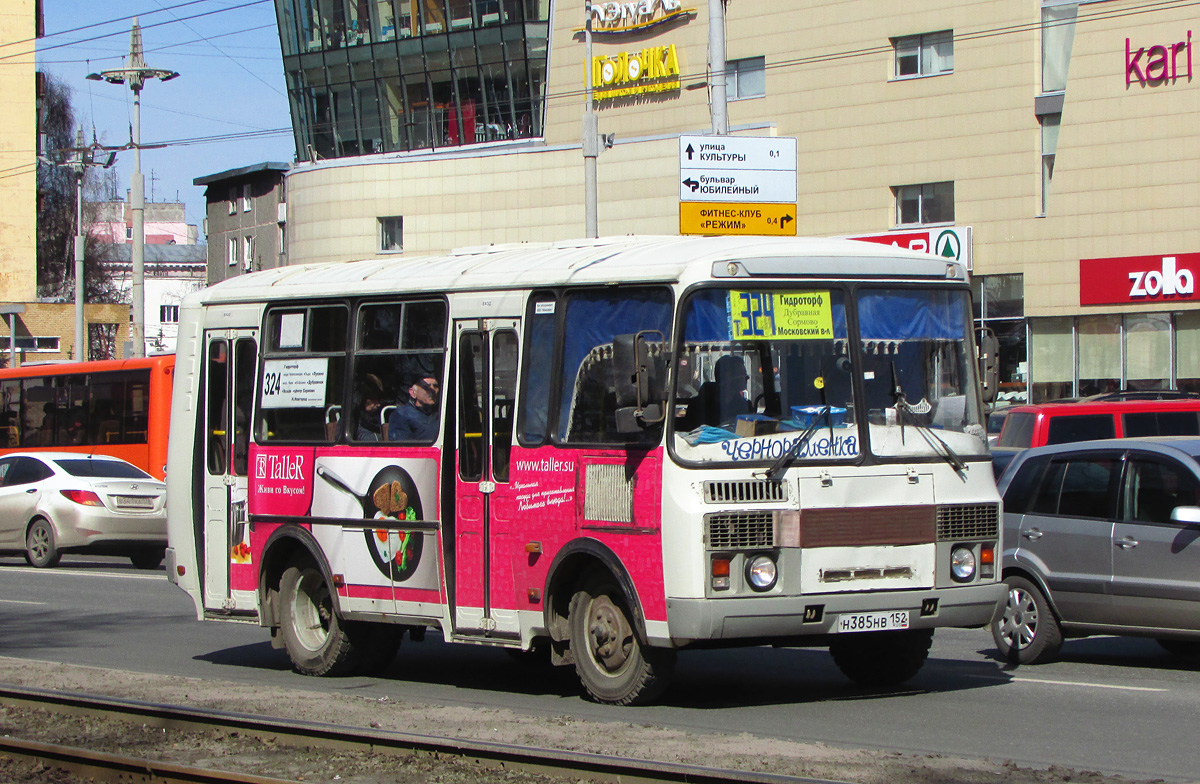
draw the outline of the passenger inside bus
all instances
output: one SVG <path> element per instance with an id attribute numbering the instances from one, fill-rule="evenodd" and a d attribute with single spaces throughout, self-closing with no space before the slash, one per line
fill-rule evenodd
<path id="1" fill-rule="evenodd" d="M 407 388 L 408 399 L 405 403 L 397 405 L 390 415 L 388 421 L 388 441 L 417 441 L 428 442 L 436 439 L 439 422 L 438 407 L 440 382 L 432 376 L 417 377 Z"/>
<path id="2" fill-rule="evenodd" d="M 749 378 L 743 359 L 735 355 L 725 355 L 718 358 L 714 366 L 714 379 L 701 385 L 696 396 L 689 404 L 680 426 L 685 431 L 702 425 L 721 426 L 732 426 L 739 415 L 751 413 L 751 403 L 747 396 L 747 386 Z"/>
<path id="3" fill-rule="evenodd" d="M 381 417 L 382 401 L 384 393 L 382 383 L 376 374 L 366 373 L 359 389 L 360 402 L 358 407 L 355 440 L 360 441 L 381 441 L 382 422 Z"/>

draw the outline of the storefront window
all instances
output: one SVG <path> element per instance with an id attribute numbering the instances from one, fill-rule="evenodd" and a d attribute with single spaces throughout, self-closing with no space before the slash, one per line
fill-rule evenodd
<path id="1" fill-rule="evenodd" d="M 1142 390 L 1165 389 L 1169 387 L 1170 351 L 1170 314 L 1125 315 L 1126 349 L 1126 388 Z"/>
<path id="2" fill-rule="evenodd" d="M 1079 394 L 1085 396 L 1119 391 L 1121 387 L 1121 316 L 1090 316 L 1078 318 L 1078 342 L 1079 360 L 1078 364 Z"/>
<path id="3" fill-rule="evenodd" d="M 1001 405 L 1028 402 L 1028 370 L 1025 322 L 1023 318 L 1023 275 L 1019 274 L 972 276 L 972 295 L 976 328 L 980 333 L 993 335 L 998 340 L 998 390 L 995 398 L 989 402 L 993 405 Z"/>
<path id="4" fill-rule="evenodd" d="M 1177 388 L 1183 391 L 1200 393 L 1200 311 L 1188 311 L 1175 314 L 1176 338 L 1176 368 Z"/>
<path id="5" fill-rule="evenodd" d="M 1073 392 L 1074 347 L 1073 345 L 1072 318 L 1046 318 L 1031 320 L 1031 331 L 1033 370 L 1031 402 L 1038 403 L 1071 396 Z"/>

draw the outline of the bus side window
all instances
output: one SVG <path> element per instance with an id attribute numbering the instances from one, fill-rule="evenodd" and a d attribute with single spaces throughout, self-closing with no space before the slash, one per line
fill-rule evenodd
<path id="1" fill-rule="evenodd" d="M 619 432 L 616 423 L 617 394 L 613 365 L 613 341 L 616 334 L 628 334 L 643 331 L 657 331 L 669 337 L 672 306 L 671 294 L 666 288 L 652 287 L 576 291 L 568 294 L 564 333 L 561 399 L 559 403 L 558 441 L 574 443 L 627 443 L 632 440 L 655 444 L 661 437 L 661 423 L 647 427 L 634 437 Z"/>
<path id="2" fill-rule="evenodd" d="M 527 316 L 528 327 L 519 419 L 519 440 L 525 446 L 535 446 L 543 444 L 549 433 L 549 419 L 554 363 L 548 359 L 555 356 L 556 320 L 557 303 L 555 294 L 551 292 L 538 292 L 530 298 Z"/>
<path id="3" fill-rule="evenodd" d="M 228 457 L 228 451 L 226 445 L 228 441 L 228 343 L 224 340 L 215 340 L 210 343 L 208 355 L 207 380 L 208 389 L 207 432 L 208 446 L 207 465 L 210 475 L 220 475 L 226 473 Z"/>
<path id="4" fill-rule="evenodd" d="M 341 414 L 345 379 L 348 317 L 348 309 L 340 304 L 275 310 L 267 314 L 265 333 L 263 337 L 265 357 L 263 365 L 256 429 L 260 440 L 268 442 L 296 441 L 329 442 L 334 441 L 345 419 Z"/>
<path id="5" fill-rule="evenodd" d="M 233 454 L 233 473 L 239 477 L 247 474 L 250 433 L 250 412 L 253 404 L 254 382 L 257 369 L 257 349 L 254 339 L 240 338 L 234 343 L 234 383 L 233 387 L 234 401 L 234 430 L 232 434 Z"/>

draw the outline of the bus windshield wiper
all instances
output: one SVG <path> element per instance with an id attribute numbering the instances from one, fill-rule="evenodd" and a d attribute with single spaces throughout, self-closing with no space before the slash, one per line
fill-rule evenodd
<path id="1" fill-rule="evenodd" d="M 767 480 L 775 481 L 778 475 L 789 466 L 799 454 L 821 425 L 821 417 L 830 415 L 831 408 L 827 403 L 819 411 L 808 426 L 774 463 L 762 474 Z"/>
<path id="2" fill-rule="evenodd" d="M 912 425 L 934 451 L 938 455 L 942 457 L 953 467 L 956 473 L 965 478 L 966 464 L 940 435 L 936 433 L 930 426 L 922 424 L 914 419 Z M 897 409 L 898 421 L 901 416 L 901 411 L 912 413 L 911 407 L 902 397 L 897 403 Z"/>

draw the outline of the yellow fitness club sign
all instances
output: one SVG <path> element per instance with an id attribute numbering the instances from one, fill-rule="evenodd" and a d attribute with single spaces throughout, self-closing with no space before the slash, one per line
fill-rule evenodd
<path id="1" fill-rule="evenodd" d="M 590 76 L 595 100 L 681 89 L 680 68 L 675 44 L 664 46 L 655 46 L 632 52 L 622 52 L 615 55 L 593 57 Z"/>
<path id="2" fill-rule="evenodd" d="M 731 291 L 728 296 L 732 340 L 803 339 L 833 339 L 832 311 L 829 291 L 788 292 L 761 292 Z"/>

